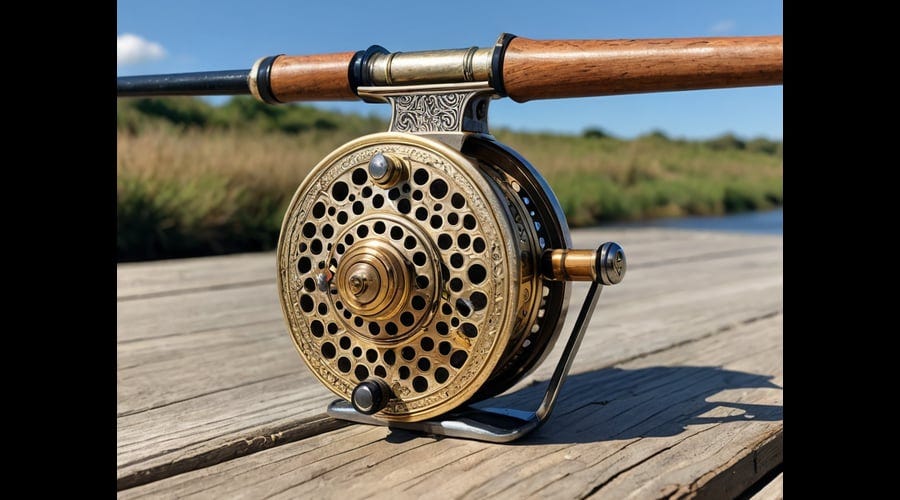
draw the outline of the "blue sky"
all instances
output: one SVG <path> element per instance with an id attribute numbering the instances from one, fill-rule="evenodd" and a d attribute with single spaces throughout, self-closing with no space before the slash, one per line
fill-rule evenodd
<path id="1" fill-rule="evenodd" d="M 303 54 L 359 50 L 378 43 L 392 52 L 491 45 L 502 31 L 534 39 L 588 39 L 766 35 L 783 33 L 782 1 L 765 0 L 745 1 L 700 0 L 670 1 L 519 1 L 513 2 L 456 0 L 434 1 L 363 1 L 350 0 L 318 2 L 271 0 L 266 2 L 185 0 L 117 1 L 117 34 L 119 38 L 117 65 L 117 75 L 249 68 L 258 57 L 282 53 Z M 491 104 L 491 126 L 533 131 L 580 132 L 589 127 L 599 127 L 621 137 L 632 137 L 658 128 L 673 137 L 707 138 L 729 131 L 745 138 L 762 136 L 779 140 L 783 137 L 783 86 L 760 87 L 537 101 L 520 104 L 504 98 Z M 325 102 L 314 104 L 329 109 L 388 115 L 387 105 Z"/>

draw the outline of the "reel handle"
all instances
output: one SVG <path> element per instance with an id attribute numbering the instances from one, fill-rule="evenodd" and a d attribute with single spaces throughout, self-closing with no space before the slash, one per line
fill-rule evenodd
<path id="1" fill-rule="evenodd" d="M 603 284 L 614 284 L 620 282 L 625 272 L 625 257 L 620 245 L 613 242 L 606 242 L 596 251 L 574 250 L 548 251 L 546 255 L 557 255 L 564 262 L 570 259 L 572 272 L 585 267 L 584 261 L 591 261 L 593 267 L 602 267 L 596 279 L 590 279 L 591 284 L 563 352 L 551 377 L 546 391 L 537 409 L 533 412 L 507 408 L 483 408 L 463 407 L 442 416 L 417 422 L 387 422 L 371 416 L 378 411 L 372 403 L 371 390 L 379 391 L 378 385 L 385 384 L 379 379 L 362 381 L 354 391 L 352 401 L 335 400 L 327 407 L 327 414 L 334 418 L 372 425 L 386 426 L 438 435 L 498 443 L 510 442 L 525 436 L 539 427 L 549 419 L 581 343 L 598 301 Z M 618 281 L 607 283 L 605 282 L 617 277 Z M 585 274 L 575 274 L 581 278 Z"/>
<path id="2" fill-rule="evenodd" d="M 517 36 L 511 41 L 504 55 L 503 68 L 503 81 L 507 94 L 516 102 L 544 99 L 615 95 L 637 93 L 782 84 L 783 78 L 783 38 L 779 36 L 757 36 L 753 37 L 728 37 L 610 40 L 533 40 Z"/>
<path id="3" fill-rule="evenodd" d="M 605 285 L 613 285 L 621 282 L 624 277 L 627 267 L 624 250 L 617 242 L 606 242 L 596 250 L 580 250 L 566 249 L 546 250 L 541 259 L 541 271 L 545 278 L 554 281 L 586 281 L 598 283 Z"/>

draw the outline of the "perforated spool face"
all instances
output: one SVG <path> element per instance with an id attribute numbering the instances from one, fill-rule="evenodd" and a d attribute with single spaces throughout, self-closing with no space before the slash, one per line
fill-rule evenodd
<path id="1" fill-rule="evenodd" d="M 517 231 L 524 236 L 528 232 L 536 243 L 535 252 L 539 253 L 547 249 L 571 248 L 571 239 L 563 210 L 549 185 L 535 168 L 515 151 L 491 138 L 472 136 L 465 142 L 463 153 L 477 159 L 481 168 L 505 193 L 511 206 L 518 209 Z M 511 339 L 503 358 L 496 368 L 490 380 L 484 384 L 473 399 L 481 399 L 498 394 L 508 389 L 538 366 L 554 346 L 565 320 L 571 286 L 569 282 L 539 280 L 535 283 L 540 286 L 537 315 L 520 322 Z"/>
<path id="2" fill-rule="evenodd" d="M 278 246 L 279 288 L 286 322 L 300 354 L 314 374 L 333 392 L 349 400 L 353 387 L 369 376 L 381 377 L 390 385 L 394 396 L 378 416 L 387 420 L 416 421 L 444 413 L 467 401 L 488 380 L 518 331 L 531 327 L 540 302 L 541 284 L 535 273 L 537 237 L 523 229 L 521 201 L 511 201 L 494 181 L 481 173 L 466 157 L 442 144 L 412 135 L 388 133 L 364 137 L 346 144 L 320 162 L 296 192 L 284 220 Z M 409 177 L 388 188 L 378 187 L 368 175 L 367 163 L 377 152 L 393 154 L 409 162 Z"/>

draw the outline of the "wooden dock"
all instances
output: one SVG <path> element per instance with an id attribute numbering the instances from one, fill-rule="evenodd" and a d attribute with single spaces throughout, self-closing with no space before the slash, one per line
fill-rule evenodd
<path id="1" fill-rule="evenodd" d="M 782 497 L 783 429 L 783 237 L 642 228 L 574 230 L 574 247 L 593 248 L 606 239 L 620 242 L 627 252 L 629 268 L 625 282 L 605 290 L 550 422 L 521 441 L 504 445 L 435 437 L 335 421 L 324 414 L 325 405 L 335 397 L 315 380 L 298 356 L 283 323 L 275 285 L 274 253 L 264 253 L 118 265 L 117 274 L 117 485 L 119 497 L 284 498 L 582 498 Z M 508 406 L 531 411 L 537 406 L 564 342 L 560 341 L 543 365 L 499 399 Z M 568 334 L 588 286 L 576 283 L 564 336 Z"/>

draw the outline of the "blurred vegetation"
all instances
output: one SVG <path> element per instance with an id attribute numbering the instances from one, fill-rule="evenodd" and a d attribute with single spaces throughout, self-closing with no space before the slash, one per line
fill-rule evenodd
<path id="1" fill-rule="evenodd" d="M 298 185 L 314 165 L 339 145 L 359 136 L 386 130 L 386 121 L 374 115 L 345 114 L 299 105 L 269 106 L 241 96 L 217 107 L 193 98 L 125 99 L 117 101 L 117 259 L 140 260 L 274 249 L 283 214 Z M 657 130 L 631 140 L 618 139 L 600 128 L 590 128 L 580 136 L 495 130 L 496 138 L 514 148 L 538 168 L 554 190 L 572 227 L 612 221 L 699 214 L 715 214 L 772 208 L 782 204 L 783 143 L 760 138 L 744 140 L 729 133 L 703 142 L 674 139 Z"/>

